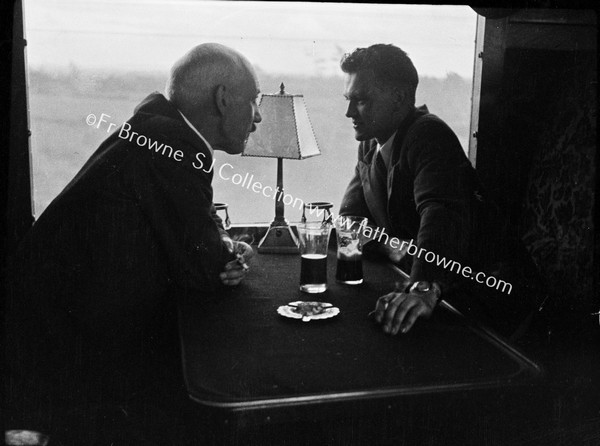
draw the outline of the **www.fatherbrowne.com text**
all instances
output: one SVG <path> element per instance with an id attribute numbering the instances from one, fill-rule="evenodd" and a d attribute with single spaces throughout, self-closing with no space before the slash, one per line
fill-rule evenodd
<path id="1" fill-rule="evenodd" d="M 364 237 L 388 245 L 392 248 L 401 251 L 406 250 L 406 254 L 422 258 L 429 263 L 433 263 L 466 278 L 508 294 L 512 293 L 512 284 L 482 272 L 474 272 L 470 266 L 462 266 L 459 262 L 441 257 L 437 254 L 424 248 L 420 248 L 414 244 L 414 240 L 401 240 L 395 237 L 391 237 L 385 232 L 385 228 L 374 228 L 364 223 L 360 228 Z M 228 163 L 224 163 L 216 170 L 220 178 L 276 201 L 281 201 L 286 205 L 303 210 L 305 201 L 285 193 L 278 187 L 264 185 L 259 181 L 254 181 L 254 175 L 247 172 L 243 175 L 234 171 L 234 166 Z M 119 128 L 118 137 L 136 144 L 140 147 L 160 154 L 177 162 L 185 160 L 183 152 L 161 142 L 153 140 L 133 130 L 131 125 L 125 121 Z M 105 120 L 111 116 L 103 113 L 98 117 L 91 112 L 86 118 L 86 124 L 99 129 L 105 123 L 107 133 L 118 126 L 116 124 Z M 214 157 L 208 166 L 205 153 L 198 152 L 191 163 L 192 167 L 207 173 L 215 171 L 216 161 Z M 309 215 L 317 214 L 316 218 L 323 218 L 324 209 L 308 207 Z M 350 228 L 351 222 L 341 215 L 331 219 Z"/>

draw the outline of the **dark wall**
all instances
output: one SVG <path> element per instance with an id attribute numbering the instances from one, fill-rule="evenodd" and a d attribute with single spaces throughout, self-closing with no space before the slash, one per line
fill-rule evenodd
<path id="1" fill-rule="evenodd" d="M 588 53 L 548 53 L 535 51 L 519 54 L 517 58 L 527 62 L 519 65 L 529 67 L 536 66 L 543 70 L 544 76 L 534 85 L 530 85 L 530 90 L 535 91 L 540 99 L 535 106 L 522 108 L 536 118 L 528 125 L 517 126 L 519 115 L 511 115 L 508 124 L 514 123 L 517 138 L 520 133 L 531 140 L 531 168 L 524 184 L 524 198 L 522 202 L 521 229 L 523 237 L 534 258 L 543 268 L 544 277 L 562 305 L 574 309 L 593 309 L 598 303 L 593 293 L 593 263 L 594 233 L 593 208 L 595 200 L 596 130 L 597 105 L 596 100 L 596 55 Z"/>
<path id="2" fill-rule="evenodd" d="M 29 143 L 28 110 L 26 88 L 25 55 L 26 42 L 24 38 L 23 15 L 22 1 L 15 1 L 13 10 L 9 12 L 12 19 L 12 33 L 11 40 L 4 42 L 3 46 L 11 47 L 10 60 L 7 66 L 10 70 L 10 82 L 6 87 L 10 86 L 8 118 L 4 121 L 9 124 L 9 143 L 2 146 L 4 151 L 3 155 L 6 162 L 2 167 L 7 170 L 6 205 L 6 236 L 4 242 L 4 250 L 11 251 L 17 243 L 33 224 L 33 217 L 31 197 L 31 185 Z"/>
<path id="3" fill-rule="evenodd" d="M 600 303 L 594 289 L 594 208 L 596 200 L 596 175 L 597 64 L 594 15 L 584 16 L 579 13 L 541 10 L 520 12 L 507 18 L 487 21 L 484 50 L 480 120 L 478 134 L 477 168 L 483 182 L 508 215 L 513 229 L 521 235 L 559 307 L 584 311 L 597 309 Z"/>

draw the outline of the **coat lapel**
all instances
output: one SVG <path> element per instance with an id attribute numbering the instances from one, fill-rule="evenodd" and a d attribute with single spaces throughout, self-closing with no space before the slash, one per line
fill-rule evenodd
<path id="1" fill-rule="evenodd" d="M 363 191 L 367 205 L 372 216 L 379 227 L 388 227 L 387 208 L 387 203 L 386 176 L 385 167 L 381 159 L 377 163 L 376 150 L 376 142 L 372 139 L 370 149 L 364 161 L 359 162 L 361 173 L 361 177 L 363 180 Z"/>
<path id="2" fill-rule="evenodd" d="M 395 197 L 399 192 L 398 188 L 399 182 L 398 176 L 400 172 L 400 157 L 403 144 L 409 129 L 415 122 L 419 118 L 429 113 L 427 107 L 424 105 L 415 109 L 407 119 L 406 118 L 399 128 L 393 143 L 393 148 L 391 160 L 387 174 L 386 194 L 387 200 L 385 207 L 388 215 L 396 210 L 394 209 Z"/>

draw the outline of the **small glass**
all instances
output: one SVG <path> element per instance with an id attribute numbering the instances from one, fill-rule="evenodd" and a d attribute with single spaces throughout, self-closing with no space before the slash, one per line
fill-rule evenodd
<path id="1" fill-rule="evenodd" d="M 363 283 L 362 254 L 361 232 L 367 223 L 368 219 L 364 217 L 352 216 L 339 216 L 335 222 L 337 242 L 337 258 L 336 281 L 342 283 L 352 285 L 357 285 Z"/>
<path id="2" fill-rule="evenodd" d="M 228 211 L 228 204 L 226 203 L 214 203 L 215 210 L 218 212 L 221 211 L 225 211 L 225 219 L 221 221 L 223 221 L 223 225 L 225 230 L 226 230 L 230 229 L 231 225 L 231 223 Z"/>
<path id="3" fill-rule="evenodd" d="M 326 291 L 327 287 L 327 256 L 331 225 L 323 222 L 304 222 L 297 225 L 299 238 L 301 261 L 300 284 L 300 290 L 307 293 L 320 293 Z"/>

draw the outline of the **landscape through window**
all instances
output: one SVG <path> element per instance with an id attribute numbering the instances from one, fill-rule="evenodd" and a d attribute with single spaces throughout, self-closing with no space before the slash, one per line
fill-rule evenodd
<path id="1" fill-rule="evenodd" d="M 354 138 L 350 120 L 345 117 L 346 101 L 343 96 L 343 77 L 338 63 L 344 53 L 376 43 L 392 43 L 404 49 L 413 60 L 420 77 L 416 105 L 426 104 L 431 112 L 445 120 L 457 134 L 464 149 L 468 150 L 476 24 L 476 13 L 467 6 L 433 6 L 427 5 L 201 1 L 187 1 L 27 0 L 24 5 L 27 46 L 34 210 L 36 218 L 73 177 L 108 134 L 107 127 L 87 126 L 86 117 L 91 113 L 108 115 L 107 121 L 120 125 L 132 115 L 134 107 L 153 91 L 162 92 L 170 65 L 193 46 L 205 42 L 218 42 L 240 50 L 256 67 L 262 93 L 276 93 L 283 81 L 288 93 L 303 95 L 322 155 L 301 161 L 284 160 L 284 192 L 304 201 L 331 201 L 337 209 L 355 166 L 358 144 Z M 270 222 L 274 215 L 274 201 L 214 175 L 214 202 L 228 202 L 232 223 Z M 236 173 L 253 175 L 255 181 L 275 185 L 277 160 L 234 156 L 216 152 L 216 166 L 229 162 Z M 286 206 L 286 217 L 290 222 L 299 221 L 302 211 Z"/>

